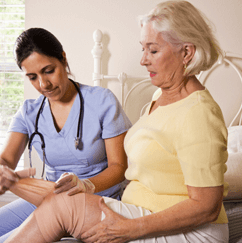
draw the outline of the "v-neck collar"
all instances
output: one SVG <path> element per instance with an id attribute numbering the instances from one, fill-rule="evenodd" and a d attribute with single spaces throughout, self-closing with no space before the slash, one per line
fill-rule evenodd
<path id="1" fill-rule="evenodd" d="M 182 103 L 183 103 L 188 99 L 189 99 L 194 96 L 200 93 L 200 94 L 203 93 L 209 93 L 209 92 L 206 87 L 205 89 L 201 90 L 197 90 L 193 92 L 186 97 L 180 100 L 164 106 L 158 106 L 154 111 L 150 113 L 151 110 L 156 101 L 159 97 L 161 94 L 157 96 L 153 99 L 152 100 L 148 106 L 145 113 L 143 114 L 147 116 L 147 117 L 152 115 L 155 111 L 163 109 L 163 110 L 168 109 L 170 109 L 172 107 L 178 106 Z"/>
<path id="2" fill-rule="evenodd" d="M 60 136 L 65 137 L 68 133 L 72 126 L 77 124 L 76 123 L 75 120 L 78 119 L 80 110 L 80 98 L 78 94 L 77 92 L 77 94 L 66 121 L 63 127 L 60 132 L 57 132 L 54 122 L 54 120 L 51 112 L 50 105 L 48 99 L 46 99 L 45 104 L 47 120 L 50 121 L 51 121 L 49 125 L 50 129 L 50 132 L 53 137 L 56 136 Z"/>

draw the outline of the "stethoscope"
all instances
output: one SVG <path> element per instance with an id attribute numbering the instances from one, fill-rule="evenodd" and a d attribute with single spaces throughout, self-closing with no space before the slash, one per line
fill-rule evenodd
<path id="1" fill-rule="evenodd" d="M 38 131 L 38 127 L 39 117 L 41 112 L 43 108 L 46 97 L 44 97 L 42 101 L 41 105 L 38 111 L 35 122 L 35 129 L 34 133 L 32 133 L 30 137 L 28 146 L 29 152 L 29 159 L 31 169 L 32 167 L 32 162 L 31 158 L 32 144 L 33 138 L 37 135 L 40 137 L 41 141 L 41 146 L 43 153 L 43 166 L 41 178 L 43 179 L 45 168 L 46 155 L 45 150 L 45 145 L 44 136 Z M 77 131 L 77 135 L 74 140 L 75 148 L 81 149 L 82 147 L 81 139 L 82 137 L 82 125 L 84 109 L 83 108 L 83 98 L 80 90 L 78 86 L 73 80 L 69 79 L 74 85 L 79 95 L 80 99 L 80 110 L 78 122 Z"/>

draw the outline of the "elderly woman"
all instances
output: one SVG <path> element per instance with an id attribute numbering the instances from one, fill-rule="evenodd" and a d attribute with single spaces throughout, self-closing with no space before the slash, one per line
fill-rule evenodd
<path id="1" fill-rule="evenodd" d="M 228 222 L 222 201 L 227 189 L 224 189 L 224 174 L 226 170 L 227 150 L 226 144 L 227 136 L 226 128 L 221 110 L 208 91 L 195 77 L 200 71 L 209 69 L 216 61 L 221 51 L 209 27 L 199 11 L 190 3 L 183 1 L 169 1 L 157 5 L 149 14 L 141 18 L 141 43 L 143 51 L 141 65 L 145 66 L 150 74 L 152 84 L 160 88 L 160 92 L 156 94 L 143 116 L 128 132 L 125 138 L 125 149 L 131 163 L 124 176 L 131 181 L 125 190 L 121 202 L 105 197 L 101 198 L 97 195 L 80 193 L 68 198 L 64 193 L 55 195 L 51 192 L 30 218 L 8 242 L 26 242 L 26 236 L 29 242 L 49 242 L 59 239 L 66 231 L 84 242 L 180 242 L 228 242 Z M 63 205 L 69 205 L 69 213 L 60 211 Z M 53 215 L 49 215 L 50 210 Z"/>

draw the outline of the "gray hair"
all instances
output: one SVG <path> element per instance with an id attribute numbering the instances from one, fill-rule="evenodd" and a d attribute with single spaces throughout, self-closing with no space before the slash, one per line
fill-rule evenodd
<path id="1" fill-rule="evenodd" d="M 153 28 L 162 33 L 162 38 L 176 48 L 181 48 L 184 43 L 190 43 L 194 45 L 196 49 L 195 55 L 192 59 L 188 64 L 185 70 L 184 75 L 193 75 L 197 74 L 201 71 L 211 68 L 213 64 L 217 61 L 219 56 L 223 54 L 209 24 L 209 22 L 203 14 L 190 3 L 186 1 L 167 1 L 159 4 L 148 14 L 140 17 L 140 22 L 141 26 L 142 26 L 152 21 Z"/>

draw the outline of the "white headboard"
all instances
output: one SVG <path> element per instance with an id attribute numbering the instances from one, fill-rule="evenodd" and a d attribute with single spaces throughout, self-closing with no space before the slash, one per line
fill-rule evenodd
<path id="1" fill-rule="evenodd" d="M 143 112 L 151 98 L 153 93 L 157 88 L 153 86 L 150 82 L 149 76 L 132 76 L 122 72 L 116 75 L 104 75 L 102 72 L 102 56 L 103 52 L 102 43 L 102 39 L 103 33 L 99 30 L 95 30 L 93 34 L 94 44 L 92 51 L 92 53 L 94 60 L 93 85 L 96 86 L 102 86 L 102 80 L 117 80 L 120 84 L 120 102 L 122 106 L 126 113 L 134 113 L 131 106 L 136 102 L 135 91 L 139 90 L 140 87 L 143 86 L 142 92 L 148 92 L 148 100 L 146 96 L 141 96 L 144 101 L 141 107 L 139 107 L 138 118 L 137 116 L 130 121 L 134 123 Z M 205 72 L 202 72 L 197 76 L 201 83 L 207 86 L 207 81 L 211 74 L 221 66 L 225 67 L 225 70 L 229 65 L 236 74 L 238 79 L 241 84 L 241 91 L 242 89 L 242 77 L 241 72 L 242 68 L 233 62 L 235 60 L 242 60 L 242 55 L 233 53 L 225 52 L 224 57 L 221 57 L 215 65 L 209 70 Z M 234 98 L 239 97 L 239 102 L 232 116 L 227 123 L 228 126 L 238 123 L 238 118 L 241 125 L 242 115 L 240 116 L 242 109 L 242 92 Z M 125 84 L 127 84 L 134 79 L 139 81 L 135 82 L 129 90 L 124 91 Z M 213 92 L 210 91 L 212 94 L 214 96 Z M 233 108 L 233 104 L 228 104 L 231 105 Z M 228 82 L 232 82 L 229 79 Z M 224 97 L 225 100 L 228 97 Z M 223 108 L 221 106 L 223 112 L 224 114 Z"/>

